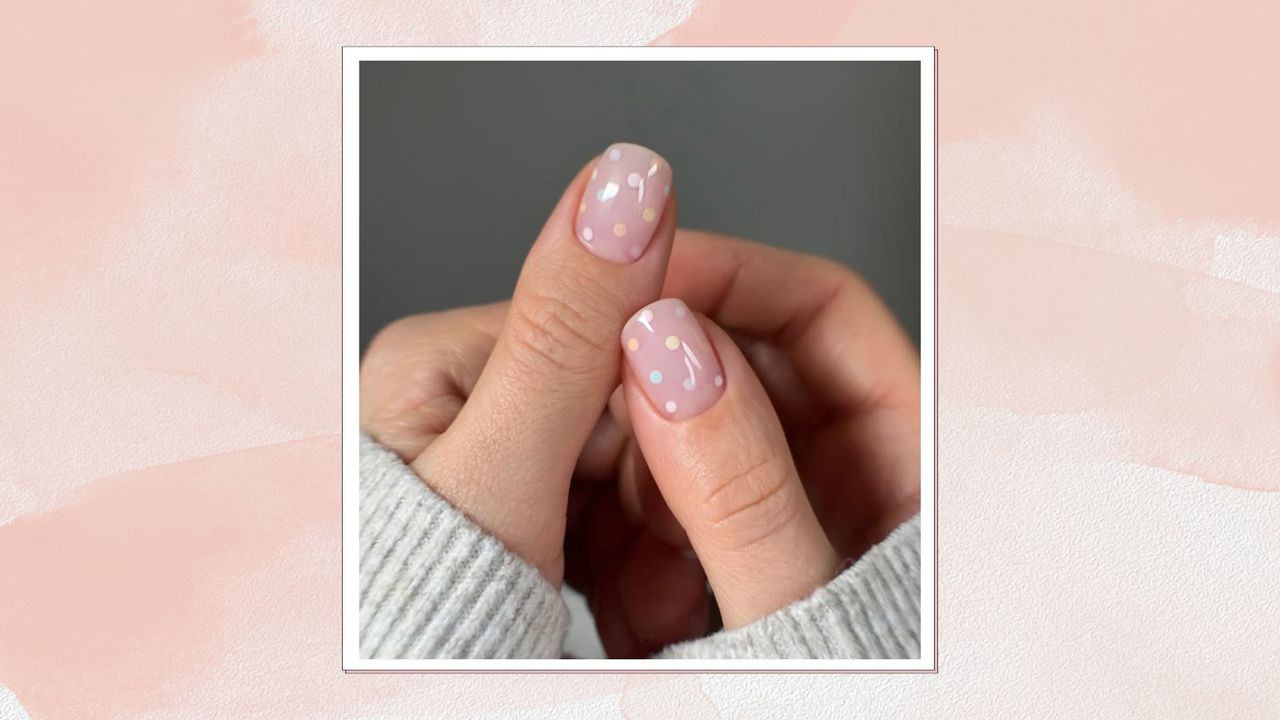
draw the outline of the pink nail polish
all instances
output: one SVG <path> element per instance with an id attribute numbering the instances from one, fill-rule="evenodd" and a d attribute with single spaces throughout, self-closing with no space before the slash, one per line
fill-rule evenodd
<path id="1" fill-rule="evenodd" d="M 633 372 L 653 406 L 666 416 L 678 420 L 696 416 L 716 402 L 723 392 L 725 380 L 718 358 L 695 316 L 680 299 L 662 299 L 643 308 L 625 324 L 621 337 L 624 353 Z"/>
<path id="2" fill-rule="evenodd" d="M 625 143 L 617 143 L 608 147 L 597 160 L 579 204 L 575 226 L 578 239 L 595 255 L 616 263 L 631 263 L 642 255 L 650 242 L 671 190 L 672 172 L 665 160 L 646 147 Z"/>

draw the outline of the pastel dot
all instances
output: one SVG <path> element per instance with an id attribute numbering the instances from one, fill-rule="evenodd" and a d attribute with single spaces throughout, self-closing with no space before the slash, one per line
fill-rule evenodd
<path id="1" fill-rule="evenodd" d="M 657 370 L 652 370 L 649 376 L 650 382 L 653 384 L 659 384 L 663 381 L 663 376 L 661 372 Z"/>
<path id="2" fill-rule="evenodd" d="M 621 158 L 621 153 L 620 149 L 616 148 L 611 148 L 608 153 L 608 158 L 611 160 L 616 161 Z"/>
<path id="3" fill-rule="evenodd" d="M 665 408 L 668 413 L 672 413 L 676 412 L 677 408 L 677 404 L 673 401 L 669 401 L 665 403 Z"/>
<path id="4" fill-rule="evenodd" d="M 582 236 L 583 240 L 588 242 L 592 241 L 593 237 L 593 233 L 592 229 L 588 227 L 589 228 L 583 228 L 582 232 Z"/>
<path id="5" fill-rule="evenodd" d="M 634 188 L 638 187 L 640 185 L 642 178 L 638 173 L 632 173 L 628 175 L 627 180 L 628 186 Z"/>
<path id="6" fill-rule="evenodd" d="M 675 309 L 675 316 L 682 318 L 687 315 L 687 308 L 683 305 L 678 305 Z"/>
<path id="7" fill-rule="evenodd" d="M 669 196 L 670 186 L 668 185 L 664 186 L 663 193 L 664 197 Z"/>
<path id="8" fill-rule="evenodd" d="M 629 255 L 633 258 L 638 258 L 642 254 L 643 250 L 640 246 L 632 246 L 629 251 Z"/>
<path id="9" fill-rule="evenodd" d="M 672 336 L 668 336 L 665 340 L 665 346 L 670 350 L 675 350 L 679 349 L 680 345 L 680 339 L 674 335 Z"/>
<path id="10" fill-rule="evenodd" d="M 613 228 L 613 232 L 617 237 L 621 237 L 625 236 L 627 232 L 627 228 L 625 224 L 621 223 L 617 223 Z"/>
<path id="11" fill-rule="evenodd" d="M 629 350 L 633 352 L 639 349 L 639 341 L 635 338 L 631 338 L 627 340 L 626 346 Z"/>
<path id="12" fill-rule="evenodd" d="M 590 176 L 592 180 L 596 179 L 598 175 L 598 167 L 593 167 L 592 171 L 591 176 Z"/>
<path id="13" fill-rule="evenodd" d="M 647 208 L 643 211 L 642 216 L 645 222 L 653 222 L 656 217 L 655 210 L 651 208 Z"/>
<path id="14" fill-rule="evenodd" d="M 687 391 L 692 391 L 695 386 L 695 382 L 693 378 L 685 378 L 682 384 L 683 388 Z"/>
<path id="15" fill-rule="evenodd" d="M 585 201 L 581 201 L 579 207 L 578 211 L 580 215 L 581 214 L 585 213 L 586 208 Z"/>
<path id="16" fill-rule="evenodd" d="M 714 379 L 714 383 L 716 387 L 721 387 L 723 384 L 723 378 L 721 375 L 717 375 Z"/>
<path id="17" fill-rule="evenodd" d="M 661 160 L 657 158 L 653 158 L 649 172 L 650 176 L 651 175 L 657 172 L 662 166 Z"/>

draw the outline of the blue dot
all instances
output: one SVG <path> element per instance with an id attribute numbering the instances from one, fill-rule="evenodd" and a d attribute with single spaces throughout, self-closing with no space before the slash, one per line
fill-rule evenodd
<path id="1" fill-rule="evenodd" d="M 657 370 L 655 370 L 650 373 L 649 377 L 651 384 L 658 384 L 662 382 L 663 376 L 661 372 Z"/>

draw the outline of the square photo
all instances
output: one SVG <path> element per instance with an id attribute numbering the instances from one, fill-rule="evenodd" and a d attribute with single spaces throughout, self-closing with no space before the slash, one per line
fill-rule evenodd
<path id="1" fill-rule="evenodd" d="M 345 48 L 343 66 L 343 661 L 346 670 L 610 669 L 922 671 L 935 670 L 934 52 L 931 48 L 515 49 Z"/>

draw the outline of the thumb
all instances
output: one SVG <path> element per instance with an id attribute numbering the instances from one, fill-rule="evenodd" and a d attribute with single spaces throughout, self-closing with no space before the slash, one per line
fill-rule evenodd
<path id="1" fill-rule="evenodd" d="M 687 533 L 714 590 L 727 628 L 743 626 L 806 596 L 836 575 L 840 563 L 808 502 L 779 421 L 762 386 L 738 348 L 720 328 L 691 312 L 680 299 L 663 299 L 644 308 L 625 324 L 621 338 L 628 367 L 623 380 L 635 436 L 665 500 Z"/>
<path id="2" fill-rule="evenodd" d="M 675 229 L 674 198 L 668 198 L 672 176 L 668 164 L 652 151 L 636 145 L 615 144 L 580 172 L 567 189 L 528 254 L 493 351 L 474 388 L 451 426 L 412 463 L 415 470 L 438 492 L 557 584 L 563 569 L 562 551 L 569 482 L 577 459 L 617 383 L 620 361 L 614 338 L 623 321 L 639 307 L 659 295 Z"/>

